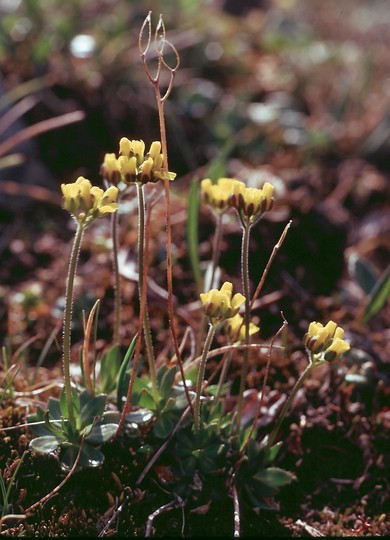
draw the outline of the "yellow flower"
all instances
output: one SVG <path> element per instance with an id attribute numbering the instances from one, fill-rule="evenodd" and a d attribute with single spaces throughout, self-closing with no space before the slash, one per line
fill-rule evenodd
<path id="1" fill-rule="evenodd" d="M 97 208 L 97 217 L 101 218 L 105 216 L 106 214 L 115 212 L 118 207 L 117 199 L 118 201 L 118 192 L 119 192 L 118 188 L 114 186 L 110 186 L 102 195 L 99 205 Z"/>
<path id="2" fill-rule="evenodd" d="M 121 155 L 118 159 L 119 164 L 122 177 L 124 181 L 128 184 L 132 183 L 137 181 L 138 175 L 137 163 L 137 159 L 135 156 L 129 157 L 126 155 Z"/>
<path id="3" fill-rule="evenodd" d="M 335 338 L 327 349 L 324 354 L 324 359 L 329 362 L 333 362 L 342 354 L 350 349 L 350 345 L 343 340 L 339 338 Z"/>
<path id="4" fill-rule="evenodd" d="M 216 325 L 224 320 L 235 316 L 238 312 L 241 305 L 245 302 L 245 298 L 241 293 L 237 293 L 232 297 L 233 289 L 233 285 L 229 282 L 225 282 L 222 286 L 220 290 L 216 289 L 211 289 L 209 292 L 200 294 L 200 298 L 202 303 L 204 312 L 209 318 L 212 325 Z"/>
<path id="5" fill-rule="evenodd" d="M 255 222 L 262 216 L 264 212 L 271 210 L 273 206 L 274 200 L 273 196 L 275 187 L 267 181 L 261 189 L 253 188 L 248 188 L 241 182 L 239 182 L 234 185 L 234 192 L 231 198 L 231 204 L 238 212 L 243 223 L 247 225 Z"/>
<path id="6" fill-rule="evenodd" d="M 123 180 L 127 183 L 139 182 L 143 184 L 150 182 L 156 182 L 160 179 L 165 179 L 172 180 L 176 177 L 176 173 L 170 172 L 166 173 L 164 169 L 164 157 L 161 151 L 161 143 L 157 141 L 152 142 L 149 152 L 145 155 L 145 143 L 141 140 L 130 140 L 124 137 L 120 141 L 120 151 L 119 164 Z"/>
<path id="7" fill-rule="evenodd" d="M 234 191 L 235 184 L 240 184 L 242 183 L 232 178 L 220 178 L 214 185 L 209 178 L 207 178 L 201 181 L 201 193 L 203 201 L 213 207 L 217 212 L 222 214 L 231 207 L 231 197 Z"/>
<path id="8" fill-rule="evenodd" d="M 88 222 L 95 218 L 104 217 L 107 213 L 111 213 L 116 211 L 118 207 L 117 201 L 118 197 L 118 188 L 114 186 L 109 187 L 106 191 L 96 186 L 92 186 L 91 182 L 83 177 L 79 177 L 74 183 L 66 184 L 62 184 L 61 188 L 63 195 L 63 203 L 64 209 L 68 210 L 79 222 Z"/>
<path id="9" fill-rule="evenodd" d="M 245 327 L 243 323 L 243 318 L 238 312 L 234 317 L 227 319 L 224 324 L 227 333 L 230 339 L 236 342 L 240 343 L 245 341 Z M 253 335 L 261 330 L 258 326 L 251 322 L 249 326 L 249 335 Z"/>
<path id="10" fill-rule="evenodd" d="M 100 168 L 100 173 L 110 184 L 117 185 L 121 180 L 121 169 L 119 160 L 116 157 L 115 153 L 106 153 L 104 159 L 103 163 Z"/>
<path id="11" fill-rule="evenodd" d="M 141 165 L 144 160 L 145 146 L 144 141 L 140 140 L 130 140 L 125 137 L 123 137 L 120 141 L 119 145 L 120 149 L 120 155 L 128 157 L 136 157 L 137 166 Z"/>
<path id="12" fill-rule="evenodd" d="M 303 343 L 310 352 L 315 355 L 319 355 L 320 360 L 324 359 L 329 362 L 336 360 L 340 355 L 350 349 L 350 345 L 345 341 L 343 340 L 344 330 L 333 321 L 330 321 L 324 326 L 320 323 L 314 321 L 310 323 L 308 330 L 303 339 Z"/>

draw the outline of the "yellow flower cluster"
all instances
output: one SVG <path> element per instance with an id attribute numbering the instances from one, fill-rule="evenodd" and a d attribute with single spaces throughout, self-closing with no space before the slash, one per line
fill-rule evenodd
<path id="1" fill-rule="evenodd" d="M 231 207 L 231 197 L 234 190 L 234 184 L 238 181 L 232 178 L 220 178 L 214 185 L 211 180 L 212 179 L 207 178 L 201 181 L 201 190 L 202 200 L 215 209 L 218 213 L 222 214 Z"/>
<path id="2" fill-rule="evenodd" d="M 117 198 L 118 200 L 118 189 L 114 186 L 109 187 L 106 191 L 96 186 L 93 186 L 89 180 L 81 176 L 74 183 L 62 184 L 61 188 L 63 195 L 63 207 L 73 215 L 79 222 L 84 222 L 96 218 L 101 218 L 108 214 L 116 211 L 118 207 Z"/>
<path id="3" fill-rule="evenodd" d="M 271 183 L 266 182 L 261 189 L 251 188 L 246 187 L 243 182 L 236 182 L 234 185 L 234 191 L 231 197 L 231 204 L 238 212 L 242 221 L 247 224 L 250 224 L 254 222 L 264 213 L 272 209 L 274 201 L 273 195 L 275 187 Z"/>
<path id="4" fill-rule="evenodd" d="M 238 211 L 240 218 L 244 225 L 253 224 L 263 213 L 272 209 L 274 200 L 273 196 L 275 187 L 270 183 L 266 182 L 261 189 L 253 188 L 247 188 L 244 183 L 232 178 L 221 178 L 214 184 L 207 178 L 201 181 L 201 192 L 203 201 L 208 204 L 221 214 L 228 210 L 231 206 Z"/>
<path id="5" fill-rule="evenodd" d="M 325 326 L 317 322 L 311 322 L 309 326 L 308 331 L 303 338 L 303 342 L 307 349 L 313 354 L 318 355 L 326 361 L 331 362 L 335 361 L 339 356 L 350 349 L 350 345 L 345 341 L 343 340 L 344 334 L 344 330 L 333 321 L 329 321 Z"/>
<path id="6" fill-rule="evenodd" d="M 243 318 L 238 312 L 235 316 L 226 320 L 224 326 L 228 335 L 230 339 L 238 343 L 241 343 L 245 341 L 245 327 L 243 323 Z M 249 328 L 249 335 L 253 335 L 259 332 L 260 328 L 256 325 L 254 323 L 250 323 Z"/>
<path id="7" fill-rule="evenodd" d="M 216 289 L 211 289 L 209 292 L 200 294 L 200 298 L 202 303 L 204 312 L 208 317 L 212 325 L 214 326 L 226 319 L 229 319 L 235 316 L 238 312 L 241 305 L 245 302 L 245 297 L 240 293 L 236 293 L 233 297 L 233 285 L 229 282 L 225 282 L 222 286 L 220 290 Z"/>
<path id="8" fill-rule="evenodd" d="M 101 175 L 110 183 L 116 185 L 122 180 L 128 184 L 137 182 L 143 184 L 150 182 L 156 182 L 161 179 L 167 179 L 172 180 L 176 177 L 176 173 L 168 172 L 167 176 L 164 170 L 164 158 L 161 152 L 161 143 L 157 141 L 152 142 L 148 153 L 145 156 L 145 143 L 141 140 L 130 140 L 124 137 L 120 140 L 119 147 L 119 158 L 113 153 L 106 153 L 100 171 Z"/>

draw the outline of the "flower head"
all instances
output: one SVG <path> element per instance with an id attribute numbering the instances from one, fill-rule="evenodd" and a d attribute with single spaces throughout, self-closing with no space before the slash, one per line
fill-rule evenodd
<path id="1" fill-rule="evenodd" d="M 234 185 L 240 182 L 232 178 L 222 178 L 218 179 L 217 183 L 213 184 L 209 177 L 201 181 L 201 193 L 203 201 L 211 206 L 216 211 L 221 214 L 228 210 L 231 206 L 231 197 L 234 191 Z"/>
<path id="2" fill-rule="evenodd" d="M 74 183 L 62 184 L 61 188 L 63 195 L 63 207 L 73 215 L 79 223 L 89 222 L 93 219 L 103 217 L 109 213 L 115 212 L 118 207 L 117 201 L 118 195 L 118 189 L 114 186 L 109 187 L 106 191 L 96 186 L 92 186 L 91 182 L 87 179 L 83 177 L 79 177 Z"/>
<path id="3" fill-rule="evenodd" d="M 102 164 L 100 168 L 100 174 L 107 180 L 109 184 L 118 185 L 121 180 L 121 169 L 119 160 L 116 157 L 115 153 L 106 153 Z"/>
<path id="4" fill-rule="evenodd" d="M 324 326 L 320 323 L 314 321 L 310 323 L 308 330 L 303 339 L 304 344 L 310 352 L 312 357 L 315 355 L 314 360 L 333 362 L 342 354 L 350 349 L 350 345 L 345 341 L 343 340 L 344 330 L 333 321 L 330 321 Z"/>
<path id="5" fill-rule="evenodd" d="M 240 293 L 236 293 L 233 297 L 233 285 L 229 282 L 225 282 L 222 286 L 220 290 L 216 289 L 211 289 L 209 292 L 200 294 L 200 298 L 202 303 L 204 312 L 209 318 L 211 324 L 215 326 L 224 320 L 235 316 L 238 312 L 241 305 L 245 302 L 245 297 Z"/>
<path id="6" fill-rule="evenodd" d="M 164 169 L 164 157 L 161 151 L 161 143 L 158 141 L 153 141 L 148 152 L 145 156 L 145 143 L 141 140 L 130 140 L 124 137 L 120 141 L 120 156 L 118 160 L 121 174 L 124 181 L 129 184 L 136 182 L 143 184 L 150 182 L 154 183 L 161 179 L 166 179 L 173 180 L 177 174 L 170 172 L 166 173 Z"/>
<path id="7" fill-rule="evenodd" d="M 267 181 L 261 189 L 247 187 L 241 182 L 237 182 L 234 186 L 234 192 L 231 197 L 231 204 L 238 212 L 241 220 L 244 224 L 249 225 L 255 222 L 267 211 L 271 210 L 273 206 L 274 200 L 273 196 L 275 187 Z"/>
<path id="8" fill-rule="evenodd" d="M 243 318 L 238 312 L 234 317 L 227 319 L 224 324 L 224 327 L 230 339 L 237 343 L 241 343 L 245 341 L 245 326 L 243 323 Z M 253 335 L 260 331 L 260 329 L 258 326 L 251 322 L 249 326 L 249 335 Z"/>

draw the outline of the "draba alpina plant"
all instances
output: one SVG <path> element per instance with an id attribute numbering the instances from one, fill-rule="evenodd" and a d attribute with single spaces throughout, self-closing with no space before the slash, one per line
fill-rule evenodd
<path id="1" fill-rule="evenodd" d="M 279 489 L 297 479 L 292 473 L 274 465 L 283 441 L 277 440 L 281 425 L 298 391 L 315 367 L 338 360 L 351 347 L 344 339 L 344 330 L 331 320 L 324 326 L 318 322 L 311 322 L 303 341 L 310 362 L 298 379 L 268 435 L 261 434 L 257 422 L 276 338 L 280 330 L 269 343 L 252 343 L 252 337 L 260 333 L 260 327 L 251 312 L 253 304 L 260 292 L 271 264 L 286 236 L 289 224 L 285 228 L 266 265 L 261 279 L 252 295 L 249 262 L 250 233 L 267 211 L 271 211 L 277 198 L 274 185 L 267 181 L 256 189 L 235 178 L 203 179 L 199 184 L 202 202 L 210 208 L 215 219 L 215 230 L 209 276 L 203 276 L 203 292 L 198 296 L 199 316 L 208 326 L 205 336 L 202 322 L 198 325 L 202 354 L 187 354 L 184 345 L 187 334 L 178 326 L 173 303 L 172 253 L 170 185 L 177 175 L 169 170 L 164 105 L 171 91 L 179 60 L 178 52 L 166 38 L 164 23 L 161 16 L 153 35 L 150 12 L 140 30 L 139 48 L 146 75 L 155 92 L 161 141 L 152 141 L 148 150 L 143 140 L 121 137 L 118 153 L 105 153 L 100 169 L 106 189 L 95 186 L 82 176 L 73 183 L 62 184 L 63 206 L 71 215 L 76 225 L 67 278 L 63 331 L 63 389 L 59 399 L 50 396 L 45 408 L 40 407 L 27 418 L 31 431 L 37 435 L 30 443 L 30 448 L 39 454 L 57 453 L 63 469 L 73 472 L 78 468 L 98 466 L 104 462 L 104 443 L 123 435 L 121 443 L 131 445 L 129 433 L 140 435 L 133 455 L 148 455 L 148 460 L 136 483 L 140 484 L 163 454 L 170 473 L 164 485 L 179 498 L 196 497 L 196 492 L 209 490 L 215 500 L 234 499 L 234 536 L 240 536 L 240 500 L 255 508 L 270 507 L 270 500 L 278 494 Z M 82 353 L 82 380 L 76 385 L 71 376 L 72 309 L 74 297 L 74 283 L 80 249 L 84 233 L 93 222 L 110 214 L 112 220 L 114 303 L 113 347 L 101 357 L 100 381 L 96 382 L 89 365 L 88 348 L 94 319 L 98 312 L 99 300 L 94 304 L 85 326 Z M 167 308 L 172 347 L 166 347 L 166 357 L 157 365 L 150 326 L 147 296 L 150 267 L 147 250 L 148 228 L 154 207 L 151 200 L 145 198 L 145 185 L 155 184 L 156 193 L 163 187 L 166 204 L 166 226 Z M 137 253 L 139 318 L 136 332 L 123 360 L 120 356 L 121 336 L 121 292 L 118 256 L 119 205 L 134 187 L 136 192 L 138 215 Z M 226 212 L 236 212 L 242 229 L 240 291 L 233 291 L 234 275 L 220 285 L 218 271 Z M 248 380 L 249 353 L 261 348 L 269 353 L 258 409 L 254 417 L 246 421 L 243 409 Z M 232 406 L 228 376 L 229 362 L 237 350 L 242 352 L 237 399 Z M 208 372 L 208 361 L 214 354 L 222 357 L 213 373 Z M 8 370 L 5 379 L 6 391 L 11 392 L 12 378 Z M 162 92 L 162 70 L 168 71 L 167 86 Z M 152 47 L 155 70 L 151 69 L 148 54 Z M 139 369 L 139 357 L 146 360 L 143 372 Z M 213 350 L 217 338 L 225 344 Z M 167 56 L 173 56 L 173 64 L 168 64 Z M 180 344 L 180 334 L 185 334 Z"/>
<path id="2" fill-rule="evenodd" d="M 109 421 L 105 414 L 106 394 L 92 395 L 86 390 L 79 394 L 72 386 L 70 369 L 71 355 L 71 332 L 74 283 L 81 244 L 85 230 L 92 224 L 95 219 L 102 218 L 117 211 L 118 188 L 113 185 L 106 190 L 92 185 L 88 179 L 80 176 L 74 183 L 62 184 L 63 206 L 71 215 L 76 223 L 76 230 L 70 257 L 66 286 L 63 331 L 63 364 L 64 386 L 60 399 L 49 398 L 46 411 L 38 406 L 36 414 L 30 415 L 28 419 L 31 429 L 39 436 L 31 441 L 30 446 L 34 451 L 44 454 L 50 453 L 61 447 L 63 451 L 60 457 L 63 468 L 72 469 L 77 457 L 79 466 L 97 466 L 103 462 L 104 456 L 96 447 L 113 437 L 117 429 L 117 424 Z"/>

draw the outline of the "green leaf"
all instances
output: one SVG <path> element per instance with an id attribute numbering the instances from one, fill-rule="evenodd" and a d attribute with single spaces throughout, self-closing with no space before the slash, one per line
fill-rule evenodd
<path id="1" fill-rule="evenodd" d="M 167 365 L 166 364 L 162 364 L 158 369 L 156 374 L 157 380 L 157 386 L 159 387 L 161 386 L 161 382 L 164 376 L 168 370 L 169 369 Z"/>
<path id="2" fill-rule="evenodd" d="M 137 377 L 134 381 L 131 398 L 131 402 L 135 405 L 139 405 L 140 396 L 142 391 L 145 389 L 150 392 L 150 387 L 148 379 L 147 379 L 143 377 Z"/>
<path id="3" fill-rule="evenodd" d="M 101 359 L 99 377 L 99 387 L 102 392 L 108 394 L 114 390 L 116 385 L 117 378 L 121 367 L 122 361 L 119 345 L 115 345 L 104 353 Z"/>
<path id="4" fill-rule="evenodd" d="M 123 361 L 118 374 L 117 389 L 117 407 L 119 411 L 122 411 L 123 405 L 123 401 L 126 396 L 128 388 L 129 381 L 127 375 L 127 369 L 133 357 L 137 339 L 137 333 L 133 338 L 126 353 L 125 357 Z"/>
<path id="5" fill-rule="evenodd" d="M 270 448 L 268 450 L 265 455 L 264 461 L 264 465 L 266 466 L 275 460 L 277 456 L 278 455 L 284 441 L 280 441 Z"/>
<path id="6" fill-rule="evenodd" d="M 144 408 L 142 409 L 138 409 L 140 410 L 130 412 L 126 417 L 126 421 L 129 423 L 134 423 L 138 425 L 144 425 L 149 423 L 152 419 L 154 415 L 154 414 L 150 409 Z"/>
<path id="7" fill-rule="evenodd" d="M 246 488 L 248 494 L 251 494 L 252 504 L 258 505 L 258 502 L 255 503 L 254 501 L 259 501 L 258 497 L 271 497 L 275 496 L 278 492 L 278 488 L 271 486 L 265 484 L 256 478 L 246 479 L 245 489 Z"/>
<path id="8" fill-rule="evenodd" d="M 60 405 L 61 417 L 65 419 L 69 418 L 68 406 L 66 401 L 66 397 L 65 386 L 61 392 L 59 404 Z M 79 417 L 80 409 L 80 398 L 78 393 L 72 388 L 71 391 L 71 398 L 73 410 L 75 418 Z"/>
<path id="9" fill-rule="evenodd" d="M 191 456 L 190 457 L 180 460 L 180 467 L 184 474 L 192 474 L 196 468 L 197 464 L 197 460 L 195 457 Z"/>
<path id="10" fill-rule="evenodd" d="M 215 397 L 217 394 L 217 392 L 219 387 L 216 383 L 216 385 L 209 385 L 207 388 L 207 393 Z M 221 395 L 224 396 L 230 388 L 232 386 L 232 382 L 230 380 L 222 385 L 222 391 Z"/>
<path id="11" fill-rule="evenodd" d="M 365 324 L 382 309 L 390 295 L 390 264 L 372 290 L 369 297 L 368 302 L 364 310 L 363 317 L 363 323 Z"/>
<path id="12" fill-rule="evenodd" d="M 164 414 L 167 413 L 174 407 L 175 403 L 175 398 L 171 397 L 165 402 L 164 406 L 161 411 L 160 414 Z"/>
<path id="13" fill-rule="evenodd" d="M 171 395 L 177 369 L 176 370 L 176 366 L 174 366 L 169 369 L 166 372 L 162 378 L 159 389 L 161 397 L 165 398 L 166 399 Z"/>
<path id="14" fill-rule="evenodd" d="M 253 478 L 270 487 L 278 488 L 291 483 L 291 482 L 297 478 L 290 472 L 276 467 L 270 467 L 257 473 Z"/>
<path id="15" fill-rule="evenodd" d="M 54 436 L 49 435 L 47 436 L 42 436 L 31 440 L 29 444 L 30 448 L 35 452 L 41 454 L 48 454 L 55 451 L 61 444 L 62 440 Z"/>
<path id="16" fill-rule="evenodd" d="M 373 265 L 367 260 L 356 253 L 352 253 L 348 261 L 348 267 L 349 271 L 366 294 L 370 293 L 378 280 L 378 273 Z"/>
<path id="17" fill-rule="evenodd" d="M 173 429 L 175 424 L 172 418 L 165 414 L 161 414 L 157 419 L 157 420 L 153 428 L 153 432 L 156 436 L 160 438 L 167 438 Z"/>
<path id="18" fill-rule="evenodd" d="M 103 453 L 99 450 L 85 443 L 82 449 L 77 467 L 78 470 L 84 468 L 96 467 L 103 464 L 105 458 Z M 77 458 L 79 451 L 79 447 L 75 446 L 70 446 L 64 450 L 60 457 L 61 465 L 64 470 L 70 470 L 73 466 Z"/>
<path id="19" fill-rule="evenodd" d="M 151 393 L 151 390 L 147 388 L 143 388 L 140 393 L 139 396 L 138 402 L 138 406 L 142 408 L 146 408 L 151 410 L 154 411 L 157 409 L 157 404 L 154 399 Z"/>
<path id="20" fill-rule="evenodd" d="M 199 291 L 202 289 L 202 275 L 200 269 L 199 246 L 198 232 L 199 212 L 199 202 L 200 198 L 199 191 L 199 182 L 197 178 L 191 182 L 189 194 L 187 216 L 187 243 L 190 262 L 196 284 Z"/>
<path id="21" fill-rule="evenodd" d="M 88 443 L 94 445 L 98 445 L 102 444 L 106 442 L 110 439 L 115 436 L 118 428 L 118 424 L 99 424 L 93 427 L 90 433 L 85 439 Z"/>
<path id="22" fill-rule="evenodd" d="M 62 417 L 60 403 L 58 399 L 50 397 L 47 404 L 47 409 L 49 412 L 50 417 L 53 419 L 61 419 Z M 37 411 L 38 413 L 38 408 Z"/>
<path id="23" fill-rule="evenodd" d="M 83 406 L 80 412 L 79 429 L 83 429 L 84 428 L 92 423 L 95 417 L 100 417 L 103 415 L 106 404 L 107 398 L 106 394 L 100 394 L 90 398 L 87 403 Z"/>
<path id="24" fill-rule="evenodd" d="M 182 390 L 180 394 L 176 394 L 175 397 L 174 410 L 181 410 L 185 409 L 188 405 L 187 394 L 183 391 Z M 196 393 L 192 391 L 189 391 L 189 396 L 191 400 L 195 399 L 196 395 Z"/>

